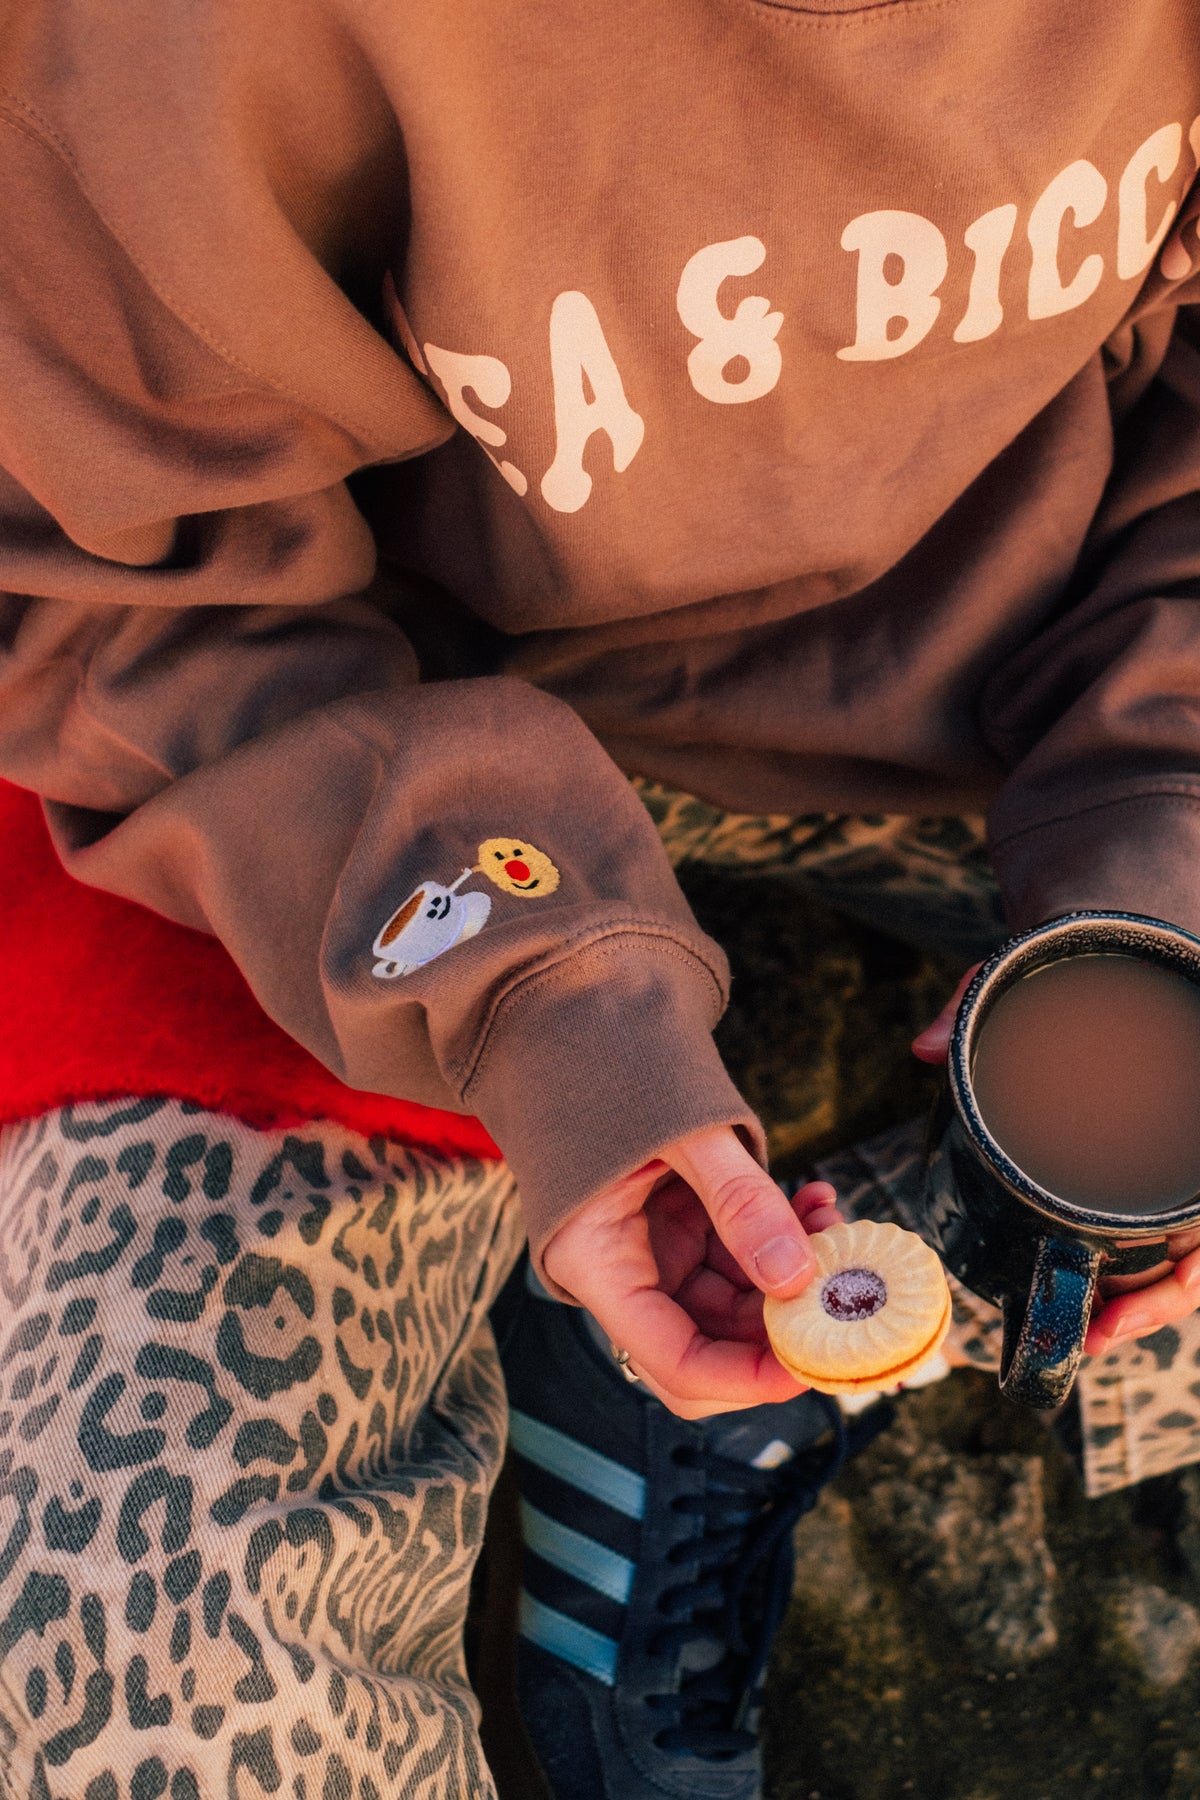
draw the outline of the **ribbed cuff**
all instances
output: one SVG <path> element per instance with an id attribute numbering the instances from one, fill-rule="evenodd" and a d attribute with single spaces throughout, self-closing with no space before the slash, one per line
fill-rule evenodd
<path id="1" fill-rule="evenodd" d="M 698 957 L 674 939 L 628 931 L 601 938 L 519 984 L 501 1003 L 462 1096 L 503 1150 L 515 1174 L 524 1205 L 534 1266 L 550 1290 L 566 1298 L 545 1275 L 540 1256 L 552 1233 L 591 1196 L 660 1154 L 665 1147 L 691 1132 L 716 1125 L 737 1127 L 754 1154 L 766 1161 L 763 1130 L 728 1076 L 710 1035 L 724 1001 L 716 976 Z"/>
<path id="2" fill-rule="evenodd" d="M 1122 794 L 1096 802 L 1072 814 L 992 838 L 990 852 L 1014 929 L 1023 930 L 1061 914 L 1082 909 L 1119 910 L 1151 915 L 1200 935 L 1200 794 L 1187 790 L 1173 791 L 1147 787 L 1149 791 Z"/>

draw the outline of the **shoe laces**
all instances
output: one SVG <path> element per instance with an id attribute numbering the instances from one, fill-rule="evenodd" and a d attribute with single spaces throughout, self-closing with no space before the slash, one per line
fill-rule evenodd
<path id="1" fill-rule="evenodd" d="M 704 1447 L 682 1447 L 673 1454 L 676 1465 L 700 1470 L 706 1479 L 700 1492 L 675 1498 L 672 1509 L 699 1518 L 699 1532 L 667 1552 L 667 1561 L 688 1567 L 687 1578 L 659 1594 L 658 1609 L 671 1620 L 647 1645 L 652 1655 L 673 1656 L 680 1673 L 674 1692 L 646 1695 L 646 1704 L 663 1715 L 663 1725 L 654 1735 L 655 1746 L 669 1754 L 723 1762 L 753 1749 L 758 1739 L 748 1723 L 761 1700 L 761 1681 L 772 1643 L 790 1599 L 793 1530 L 846 1460 L 888 1424 L 891 1410 L 877 1406 L 848 1428 L 835 1402 L 819 1395 L 833 1439 L 800 1452 L 780 1467 L 764 1471 Z"/>

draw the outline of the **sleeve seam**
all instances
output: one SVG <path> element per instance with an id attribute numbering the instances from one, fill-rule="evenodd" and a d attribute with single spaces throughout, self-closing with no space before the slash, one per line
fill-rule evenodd
<path id="1" fill-rule="evenodd" d="M 989 832 L 990 848 L 995 849 L 1049 827 L 1066 824 L 1077 818 L 1116 807 L 1154 799 L 1181 800 L 1200 805 L 1200 785 L 1164 785 L 1157 783 L 1151 787 L 1135 789 L 1127 793 L 1114 795 L 1055 812 L 1031 822 L 997 833 Z"/>

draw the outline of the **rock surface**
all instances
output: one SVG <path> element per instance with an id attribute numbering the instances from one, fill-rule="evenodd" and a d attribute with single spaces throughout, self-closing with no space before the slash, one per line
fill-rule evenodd
<path id="1" fill-rule="evenodd" d="M 893 1559 L 917 1598 L 958 1637 L 973 1659 L 1003 1668 L 1025 1666 L 1055 1648 L 1059 1639 L 1054 1607 L 1057 1573 L 1044 1536 L 1043 1467 L 1039 1457 L 1008 1454 L 962 1458 L 921 1437 L 912 1414 L 907 1412 L 881 1449 L 890 1471 L 873 1479 L 859 1503 L 863 1526 L 881 1554 Z"/>
<path id="2" fill-rule="evenodd" d="M 994 1378 L 970 1371 L 900 1399 L 897 1423 L 854 1462 L 797 1532 L 798 1574 L 791 1613 L 777 1642 L 766 1707 L 767 1800 L 1200 1800 L 1200 1655 L 1193 1655 L 1200 1604 L 1200 1470 L 1160 1478 L 1099 1501 L 1086 1502 L 1072 1456 L 1070 1408 L 1055 1429 L 1000 1399 Z M 908 1054 L 908 1040 L 936 1012 L 958 973 L 824 912 L 778 882 L 724 878 L 700 870 L 684 878 L 698 913 L 730 953 L 735 977 L 733 1005 L 718 1035 L 735 1075 L 766 1121 L 778 1167 L 797 1167 L 927 1107 L 934 1083 Z"/>
<path id="3" fill-rule="evenodd" d="M 1184 1678 L 1193 1654 L 1200 1645 L 1200 1616 L 1195 1607 L 1151 1582 L 1133 1582 L 1116 1597 L 1115 1612 L 1118 1633 L 1130 1650 L 1147 1681 L 1158 1688 L 1174 1687 Z"/>
<path id="4" fill-rule="evenodd" d="M 856 1544 L 850 1500 L 832 1488 L 826 1488 L 796 1534 L 793 1590 L 797 1595 L 816 1594 L 836 1595 L 837 1607 L 842 1616 L 852 1620 L 870 1611 L 875 1603 L 875 1588 L 860 1560 Z"/>

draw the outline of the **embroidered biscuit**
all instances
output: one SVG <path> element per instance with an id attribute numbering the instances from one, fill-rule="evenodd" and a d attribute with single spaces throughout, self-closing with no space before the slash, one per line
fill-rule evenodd
<path id="1" fill-rule="evenodd" d="M 556 891 L 560 881 L 559 871 L 545 853 L 523 841 L 510 838 L 492 838 L 479 845 L 477 870 L 504 892 L 516 895 L 544 897 Z"/>
<path id="2" fill-rule="evenodd" d="M 764 1323 L 776 1358 L 800 1381 L 827 1394 L 850 1393 L 894 1385 L 927 1361 L 943 1341 L 951 1320 L 951 1298 L 945 1275 L 937 1255 L 915 1234 L 894 1225 L 864 1220 L 835 1224 L 810 1239 L 818 1272 L 804 1293 L 792 1300 L 764 1299 Z"/>

